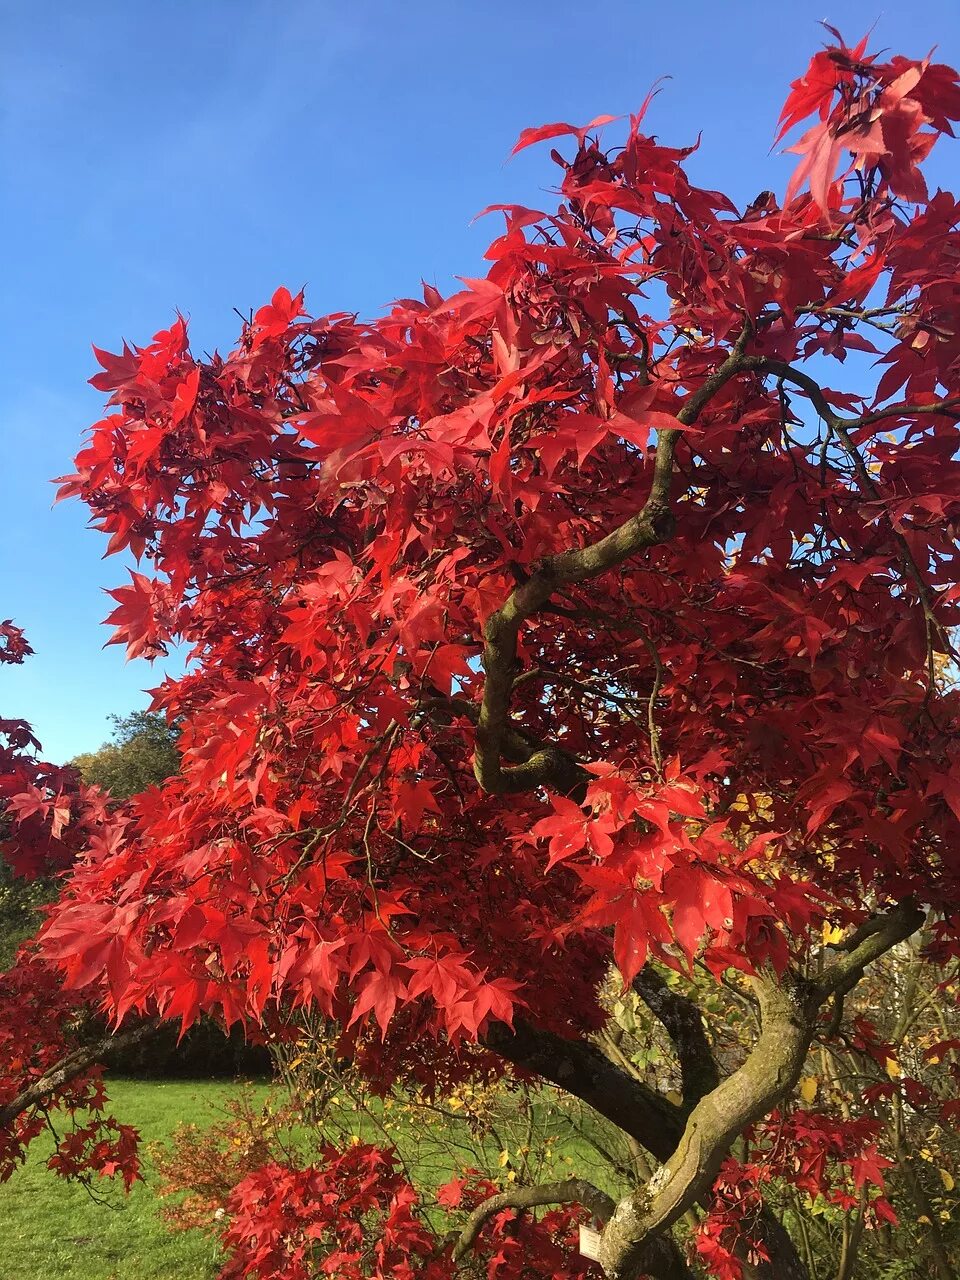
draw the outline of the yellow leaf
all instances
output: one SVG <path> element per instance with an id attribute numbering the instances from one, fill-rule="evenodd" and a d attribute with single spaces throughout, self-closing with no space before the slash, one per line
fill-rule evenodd
<path id="1" fill-rule="evenodd" d="M 504 1168 L 510 1160 L 509 1150 L 503 1150 L 500 1154 L 498 1162 L 500 1168 Z"/>
<path id="2" fill-rule="evenodd" d="M 517 1175 L 516 1171 L 510 1170 L 507 1175 L 507 1181 L 511 1183 L 516 1181 Z"/>
<path id="3" fill-rule="evenodd" d="M 666 1094 L 666 1099 L 673 1104 L 679 1106 L 682 1101 L 682 1096 L 676 1089 L 671 1089 Z"/>
<path id="4" fill-rule="evenodd" d="M 825 945 L 834 945 L 842 941 L 845 935 L 844 929 L 831 925 L 825 921 L 823 925 L 823 941 Z"/>
<path id="5" fill-rule="evenodd" d="M 895 1079 L 901 1075 L 901 1068 L 898 1062 L 893 1058 L 887 1057 L 885 1064 L 886 1072 L 890 1078 Z"/>
<path id="6" fill-rule="evenodd" d="M 815 1100 L 818 1088 L 818 1079 L 813 1076 L 807 1076 L 801 1078 L 799 1085 L 801 1097 L 805 1103 L 810 1104 Z"/>
<path id="7" fill-rule="evenodd" d="M 944 1188 L 948 1191 L 952 1191 L 956 1184 L 953 1175 L 947 1170 L 941 1168 L 939 1171 Z"/>

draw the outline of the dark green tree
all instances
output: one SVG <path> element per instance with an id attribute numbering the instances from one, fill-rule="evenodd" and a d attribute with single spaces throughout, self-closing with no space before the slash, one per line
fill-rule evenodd
<path id="1" fill-rule="evenodd" d="M 134 711 L 125 716 L 112 716 L 113 731 L 112 740 L 103 743 L 97 751 L 82 753 L 70 762 L 77 768 L 86 782 L 94 784 L 109 792 L 116 800 L 124 800 L 169 777 L 179 769 L 180 759 L 176 746 L 180 728 L 168 724 L 163 716 L 145 711 Z"/>

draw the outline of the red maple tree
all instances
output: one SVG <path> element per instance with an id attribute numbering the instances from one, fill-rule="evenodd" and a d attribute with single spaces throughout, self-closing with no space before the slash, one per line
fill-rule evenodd
<path id="1" fill-rule="evenodd" d="M 670 148 L 644 133 L 644 109 L 605 142 L 611 119 L 526 130 L 517 147 L 558 139 L 559 205 L 550 212 L 507 206 L 483 276 L 447 298 L 430 286 L 371 323 L 345 313 L 311 319 L 302 294 L 282 288 L 249 320 L 228 356 L 194 357 L 182 317 L 144 346 L 97 353 L 111 412 L 95 425 L 60 493 L 88 503 L 95 526 L 141 561 L 108 620 L 132 657 L 188 645 L 189 672 L 157 689 L 154 706 L 183 722 L 183 772 L 87 830 L 63 893 L 41 934 L 41 957 L 120 1022 L 140 1016 L 275 1028 L 299 1005 L 316 1005 L 342 1028 L 342 1048 L 374 1082 L 429 1084 L 504 1064 L 551 1081 L 590 1104 L 651 1153 L 657 1172 L 613 1201 L 578 1180 L 481 1196 L 459 1241 L 431 1245 L 415 1194 L 381 1151 L 331 1155 L 329 1167 L 252 1175 L 237 1190 L 229 1275 L 310 1275 L 319 1253 L 342 1275 L 448 1276 L 478 1247 L 497 1277 L 562 1274 L 554 1254 L 573 1217 L 504 1242 L 481 1226 L 539 1204 L 579 1204 L 601 1222 L 598 1263 L 609 1277 L 714 1275 L 807 1276 L 793 1241 L 764 1201 L 764 1180 L 839 1159 L 858 1194 L 884 1182 L 869 1126 L 837 1132 L 788 1111 L 810 1045 L 843 1033 L 843 1000 L 873 962 L 929 921 L 935 959 L 960 956 L 960 701 L 942 676 L 959 618 L 960 201 L 925 187 L 921 162 L 960 116 L 958 75 L 930 59 L 880 58 L 836 39 L 790 88 L 780 136 L 813 119 L 792 150 L 802 157 L 783 200 L 766 191 L 741 212 L 725 195 L 693 186 L 682 165 L 694 148 Z M 640 1083 L 599 1048 L 599 986 L 612 964 L 661 1021 L 673 1043 L 684 1085 L 678 1102 Z M 691 975 L 741 973 L 761 1018 L 757 1043 L 734 1065 L 715 1057 Z M 47 805 L 59 839 L 51 785 L 3 789 L 16 833 Z M 670 1231 L 693 1206 L 703 1208 L 697 1263 L 683 1257 Z M 382 1229 L 374 1264 L 358 1225 L 376 1210 Z M 751 1129 L 753 1162 L 734 1162 L 731 1146 Z"/>

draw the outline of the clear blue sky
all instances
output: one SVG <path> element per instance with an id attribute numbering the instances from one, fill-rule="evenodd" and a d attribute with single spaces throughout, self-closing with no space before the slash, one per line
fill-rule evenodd
<path id="1" fill-rule="evenodd" d="M 0 670 L 0 715 L 29 718 L 54 761 L 98 745 L 108 734 L 107 715 L 145 706 L 144 690 L 159 682 L 163 664 L 127 663 L 100 623 L 111 604 L 100 590 L 126 579 L 120 560 L 101 561 L 103 544 L 76 503 L 51 508 L 50 478 L 68 470 L 84 427 L 100 415 L 90 343 L 116 350 L 122 337 L 143 342 L 179 309 L 190 316 L 195 349 L 226 348 L 237 334 L 234 313 L 265 302 L 277 285 L 306 286 L 313 313 L 346 308 L 368 314 L 417 289 L 421 276 L 446 288 L 455 274 L 476 275 L 492 225 L 470 225 L 475 212 L 493 202 L 539 203 L 553 178 L 546 153 L 538 148 L 506 162 L 520 128 L 561 118 L 580 124 L 602 112 L 625 113 L 637 106 L 656 77 L 670 75 L 648 118 L 649 128 L 670 143 L 704 142 L 690 166 L 694 179 L 747 200 L 766 187 L 782 189 L 791 161 L 768 153 L 785 88 L 825 37 L 818 20 L 826 17 L 852 41 L 876 21 L 875 44 L 917 57 L 937 44 L 942 61 L 960 63 L 959 0 L 824 0 L 579 3 L 297 0 L 0 0 L 0 129 L 3 241 L 0 424 L 5 444 L 0 480 L 0 618 L 11 616 L 24 628 L 38 653 L 22 667 Z M 936 175 L 947 185 L 960 154 L 941 153 Z"/>

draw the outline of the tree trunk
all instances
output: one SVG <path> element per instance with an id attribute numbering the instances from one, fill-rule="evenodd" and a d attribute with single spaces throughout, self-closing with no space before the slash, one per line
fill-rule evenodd
<path id="1" fill-rule="evenodd" d="M 567 1040 L 552 1032 L 540 1030 L 518 1019 L 513 1030 L 502 1024 L 492 1024 L 485 1038 L 486 1048 L 518 1066 L 544 1078 L 593 1107 L 663 1164 L 677 1151 L 685 1130 L 684 1112 L 616 1066 L 596 1046 L 585 1040 Z M 768 1264 L 746 1268 L 749 1280 L 809 1280 L 809 1274 L 789 1234 L 772 1213 L 764 1209 L 759 1223 L 762 1240 L 771 1258 Z"/>

